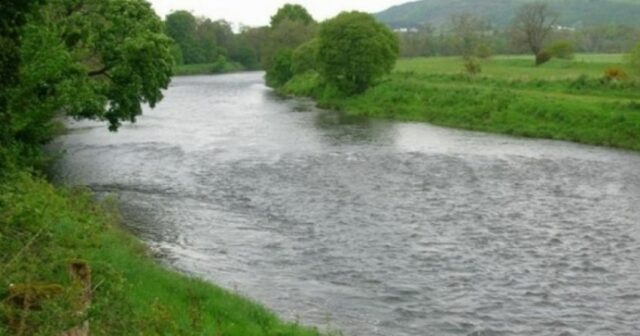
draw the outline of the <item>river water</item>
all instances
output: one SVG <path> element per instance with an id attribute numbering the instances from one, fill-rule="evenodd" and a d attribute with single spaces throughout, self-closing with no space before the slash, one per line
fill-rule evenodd
<path id="1" fill-rule="evenodd" d="M 104 126 L 85 122 L 72 124 L 72 132 L 54 144 L 66 151 L 55 172 L 64 183 L 87 185 L 100 195 L 113 195 L 119 199 L 126 225 L 156 251 L 163 261 L 180 270 L 208 279 L 267 305 L 286 319 L 343 331 L 346 335 L 640 335 L 640 154 L 559 142 L 521 139 L 440 128 L 429 125 L 368 120 L 315 109 L 310 101 L 280 99 L 264 86 L 260 72 L 219 76 L 176 78 L 158 108 L 147 111 L 137 124 L 123 127 L 119 134 L 109 134 Z"/>

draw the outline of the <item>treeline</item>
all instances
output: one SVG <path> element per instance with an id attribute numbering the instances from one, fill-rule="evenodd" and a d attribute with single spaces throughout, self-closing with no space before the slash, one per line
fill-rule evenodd
<path id="1" fill-rule="evenodd" d="M 267 27 L 255 28 L 242 28 L 240 33 L 234 33 L 230 23 L 223 20 L 213 21 L 207 18 L 195 16 L 191 13 L 186 11 L 177 11 L 168 15 L 165 20 L 166 32 L 175 42 L 172 51 L 176 64 L 181 65 L 216 63 L 222 66 L 229 62 L 237 63 L 246 69 L 258 69 L 261 65 L 261 51 L 267 32 Z"/>
<path id="2" fill-rule="evenodd" d="M 469 13 L 465 14 L 455 15 L 450 17 L 447 24 L 437 27 L 427 24 L 420 27 L 396 31 L 401 42 L 401 56 L 406 57 L 452 56 L 462 55 L 459 47 L 461 29 L 469 32 L 473 31 L 474 39 L 479 40 L 479 56 L 486 54 L 520 54 L 530 52 L 526 47 L 514 40 L 514 27 L 517 23 L 518 17 L 515 18 L 511 25 L 505 28 L 496 27 L 486 18 Z M 560 42 L 569 43 L 575 52 L 594 53 L 626 53 L 640 43 L 640 27 L 636 26 L 610 24 L 606 25 L 584 26 L 578 28 L 564 27 L 557 24 L 556 14 L 549 10 L 548 14 L 552 24 L 550 33 L 546 40 L 549 45 Z"/>

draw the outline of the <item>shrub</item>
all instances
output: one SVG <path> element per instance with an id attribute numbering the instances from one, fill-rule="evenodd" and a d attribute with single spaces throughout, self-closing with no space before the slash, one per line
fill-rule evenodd
<path id="1" fill-rule="evenodd" d="M 399 53 L 399 44 L 397 36 L 386 26 L 380 23 L 368 13 L 355 12 L 345 12 L 323 23 L 320 29 L 319 38 L 318 71 L 329 84 L 333 85 L 346 94 L 356 94 L 364 92 L 374 81 L 392 71 Z"/>
<path id="2" fill-rule="evenodd" d="M 292 69 L 295 74 L 302 74 L 313 70 L 317 70 L 317 61 L 319 44 L 317 39 L 313 39 L 294 50 L 293 54 L 292 63 Z"/>
<path id="3" fill-rule="evenodd" d="M 476 47 L 475 54 L 478 58 L 483 59 L 488 59 L 492 57 L 493 56 L 493 52 L 492 48 L 488 45 L 484 43 L 483 43 L 481 44 L 480 44 Z"/>
<path id="4" fill-rule="evenodd" d="M 536 65 L 538 66 L 544 64 L 548 62 L 552 59 L 552 55 L 546 51 L 540 51 L 536 56 Z"/>
<path id="5" fill-rule="evenodd" d="M 623 70 L 619 68 L 610 68 L 605 71 L 604 78 L 605 80 L 610 82 L 613 81 L 622 81 L 627 79 L 628 77 L 627 73 Z"/>
<path id="6" fill-rule="evenodd" d="M 267 69 L 266 78 L 267 85 L 274 87 L 279 87 L 283 85 L 288 81 L 294 76 L 292 66 L 293 50 L 286 48 L 278 51 L 273 58 L 269 68 Z"/>
<path id="7" fill-rule="evenodd" d="M 469 57 L 464 59 L 464 65 L 466 72 L 470 75 L 475 75 L 481 72 L 482 70 L 480 62 L 475 58 L 471 57 Z"/>
<path id="8" fill-rule="evenodd" d="M 574 59 L 575 48 L 573 43 L 569 41 L 563 40 L 554 43 L 547 47 L 545 51 L 552 57 L 563 59 Z"/>

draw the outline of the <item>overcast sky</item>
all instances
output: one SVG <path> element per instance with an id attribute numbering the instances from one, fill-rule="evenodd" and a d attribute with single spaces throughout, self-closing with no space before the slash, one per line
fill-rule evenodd
<path id="1" fill-rule="evenodd" d="M 182 9 L 190 11 L 199 16 L 204 16 L 214 19 L 225 19 L 233 23 L 254 26 L 267 25 L 271 16 L 285 3 L 295 3 L 300 4 L 307 8 L 313 17 L 317 20 L 323 20 L 333 16 L 344 10 L 358 10 L 368 12 L 378 12 L 394 5 L 404 3 L 411 0 L 299 0 L 295 1 L 265 0 L 147 0 L 152 3 L 159 15 L 163 17 L 172 11 Z"/>

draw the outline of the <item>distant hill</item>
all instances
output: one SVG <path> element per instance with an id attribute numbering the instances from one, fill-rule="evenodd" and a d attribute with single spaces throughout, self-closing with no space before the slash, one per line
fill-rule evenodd
<path id="1" fill-rule="evenodd" d="M 503 27 L 510 23 L 518 7 L 524 3 L 533 2 L 529 0 L 421 0 L 392 7 L 385 11 L 375 14 L 379 20 L 395 28 L 408 28 L 417 26 L 425 23 L 429 23 L 435 26 L 440 26 L 447 23 L 451 15 L 468 12 L 488 18 L 493 25 Z M 640 0 L 552 0 L 548 2 L 556 12 L 560 13 L 560 25 L 571 27 L 578 27 L 586 25 L 603 24 L 624 24 L 636 26 L 640 26 Z"/>

